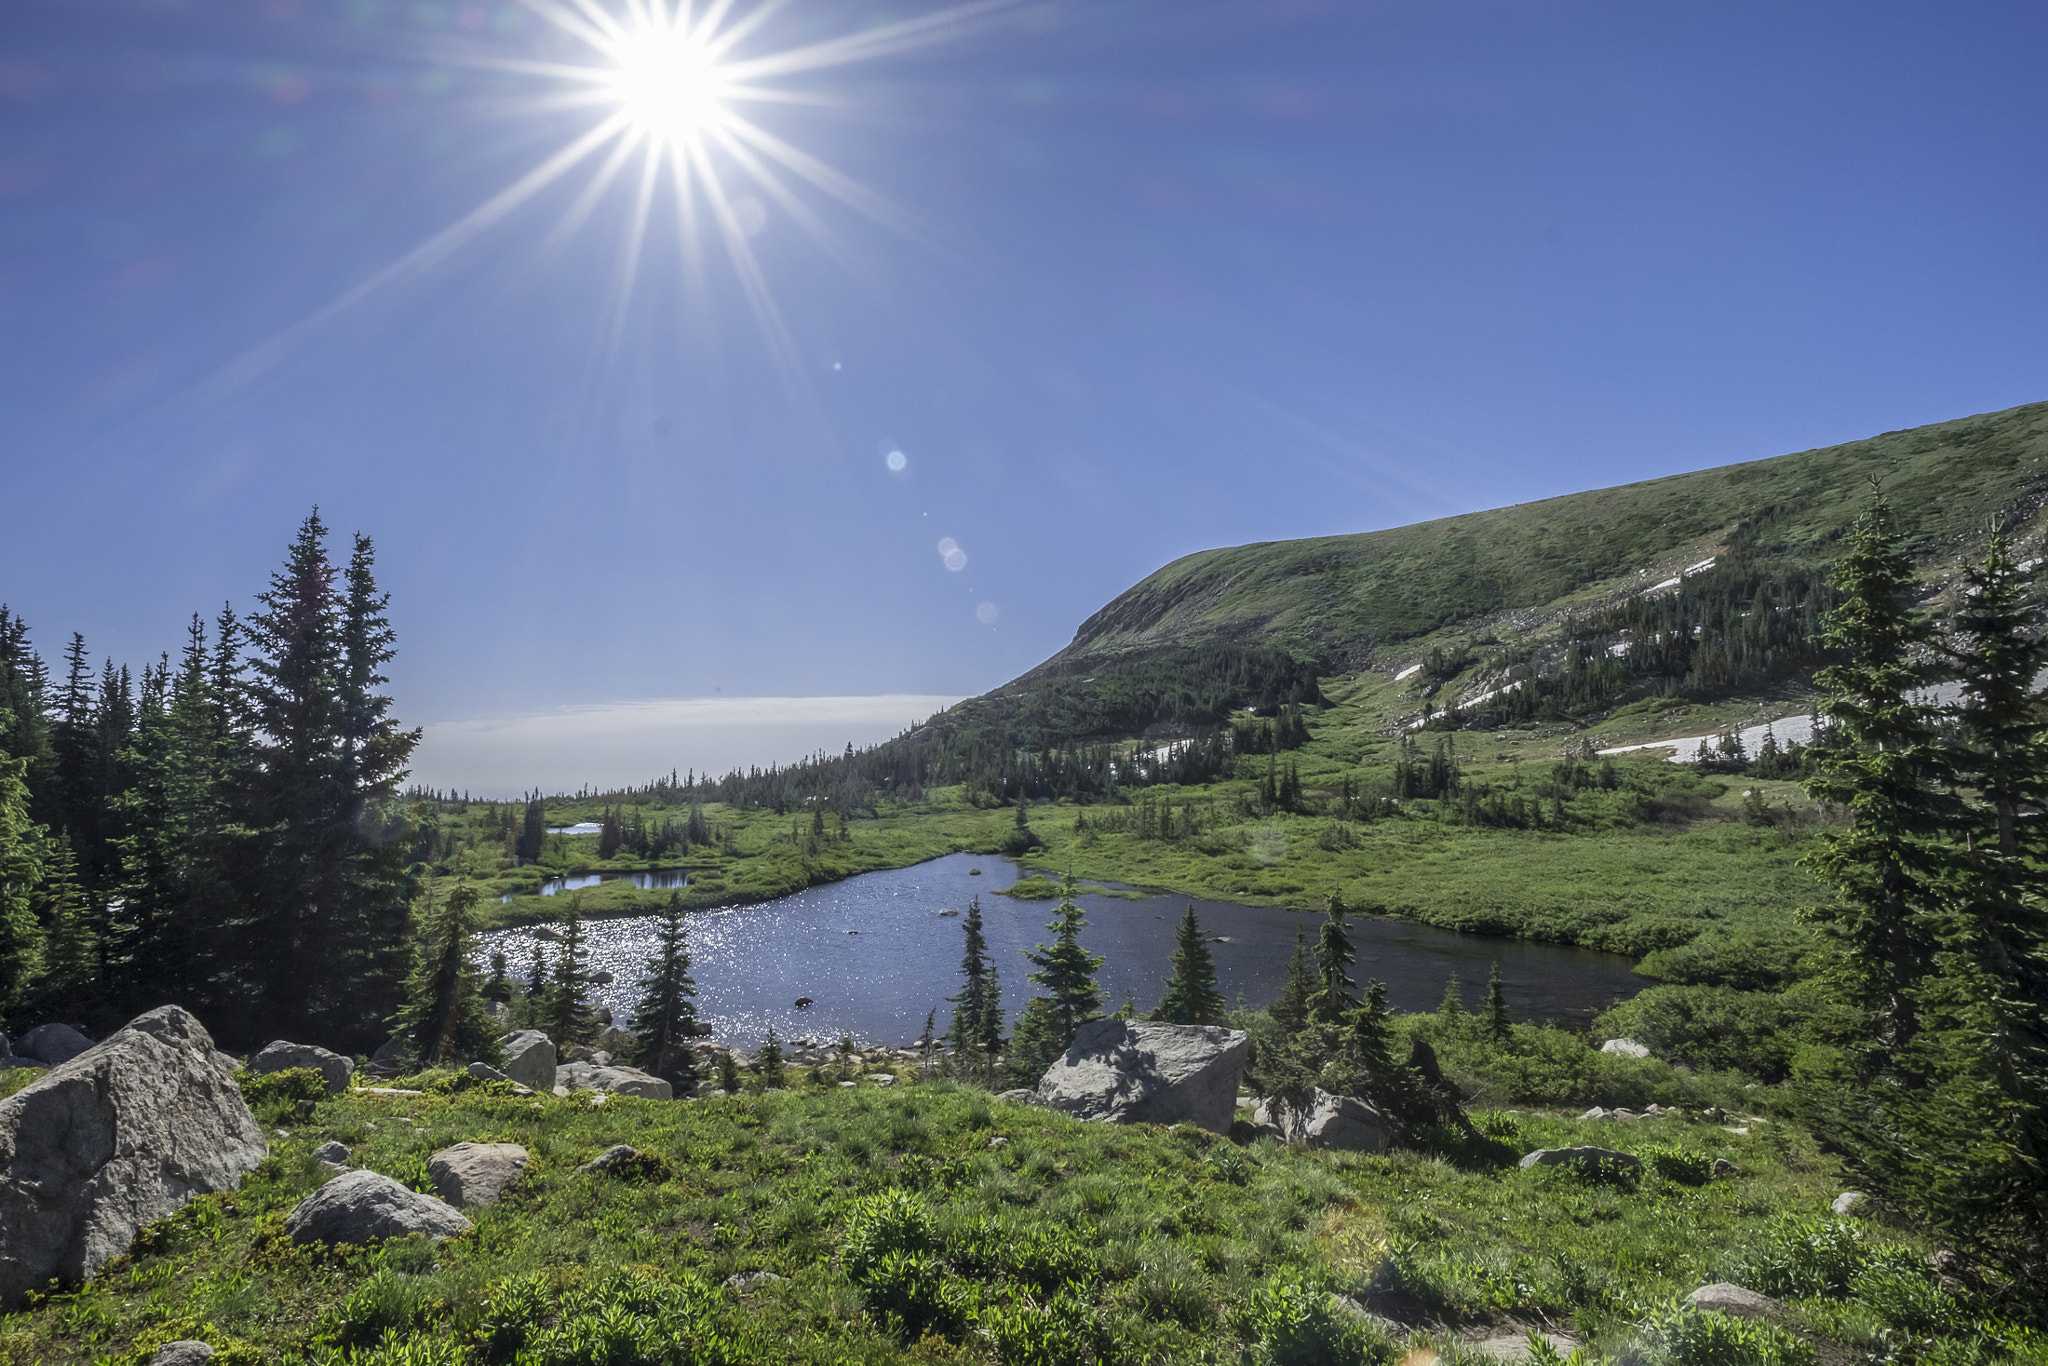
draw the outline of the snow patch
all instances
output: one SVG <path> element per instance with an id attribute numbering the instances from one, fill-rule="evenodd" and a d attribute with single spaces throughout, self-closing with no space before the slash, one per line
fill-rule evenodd
<path id="1" fill-rule="evenodd" d="M 1395 674 L 1394 681 L 1398 682 L 1407 679 L 1420 671 L 1424 665 L 1418 663 L 1404 669 Z"/>
<path id="2" fill-rule="evenodd" d="M 1682 572 L 1686 574 L 1695 574 L 1711 568 L 1717 563 L 1717 557 L 1711 557 L 1697 564 L 1689 566 Z"/>
<path id="3" fill-rule="evenodd" d="M 1664 580 L 1642 591 L 1646 593 L 1656 592 L 1665 589 L 1679 586 L 1683 580 L 1679 577 L 1672 577 Z"/>

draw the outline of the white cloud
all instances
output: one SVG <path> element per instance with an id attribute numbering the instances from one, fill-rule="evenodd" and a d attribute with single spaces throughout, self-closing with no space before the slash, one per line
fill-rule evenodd
<path id="1" fill-rule="evenodd" d="M 646 699 L 567 707 L 552 712 L 429 723 L 414 757 L 412 781 L 431 788 L 498 797 L 513 796 L 537 786 L 546 791 L 574 790 L 588 784 L 601 789 L 643 783 L 672 769 L 721 775 L 733 768 L 791 763 L 820 749 L 838 753 L 850 742 L 859 749 L 889 738 L 963 699 L 956 696 L 894 695 L 795 698 L 741 697 Z"/>

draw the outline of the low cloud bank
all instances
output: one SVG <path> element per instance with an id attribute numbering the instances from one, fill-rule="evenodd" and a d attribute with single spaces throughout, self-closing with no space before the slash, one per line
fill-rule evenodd
<path id="1" fill-rule="evenodd" d="M 820 750 L 838 753 L 850 742 L 859 749 L 885 740 L 957 702 L 960 696 L 898 695 L 793 698 L 735 697 L 648 699 L 562 708 L 549 712 L 428 724 L 414 758 L 412 780 L 426 787 L 505 799 L 536 787 L 551 792 L 641 784 L 670 771 L 723 774 L 733 768 L 791 763 Z"/>

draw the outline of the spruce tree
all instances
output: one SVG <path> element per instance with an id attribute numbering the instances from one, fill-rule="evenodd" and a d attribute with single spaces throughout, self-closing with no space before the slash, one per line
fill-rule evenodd
<path id="1" fill-rule="evenodd" d="M 1012 1088 L 1035 1089 L 1048 1068 L 1063 1056 L 1066 1046 L 1060 1038 L 1058 1017 L 1052 1002 L 1047 997 L 1031 997 L 1020 1014 L 1006 1054 L 1004 1070 Z"/>
<path id="2" fill-rule="evenodd" d="M 729 1048 L 721 1048 L 717 1056 L 717 1085 L 728 1094 L 737 1094 L 742 1088 L 743 1083 L 733 1054 Z"/>
<path id="3" fill-rule="evenodd" d="M 1512 1024 L 1506 998 L 1498 960 L 1492 964 L 1483 1016 L 1484 1029 L 1488 1037 L 1497 1042 L 1511 1038 Z"/>
<path id="4" fill-rule="evenodd" d="M 764 1088 L 778 1088 L 784 1086 L 785 1072 L 782 1048 L 774 1029 L 771 1025 L 759 1056 L 758 1065 Z"/>
<path id="5" fill-rule="evenodd" d="M 1444 995 L 1440 1002 L 1437 1014 L 1445 1025 L 1454 1028 L 1461 1027 L 1466 1017 L 1462 995 L 1462 987 L 1458 977 L 1454 971 L 1448 978 Z"/>
<path id="6" fill-rule="evenodd" d="M 420 1066 L 432 1068 L 467 1060 L 499 1061 L 496 1027 L 485 1009 L 480 977 L 472 963 L 480 894 L 474 885 L 463 881 L 441 900 L 430 882 L 415 924 L 405 1002 L 393 1019 L 394 1032 L 401 1045 Z"/>
<path id="7" fill-rule="evenodd" d="M 1227 1005 L 1217 985 L 1213 959 L 1193 908 L 1190 903 L 1177 929 L 1175 948 L 1159 1006 L 1151 1014 L 1151 1019 L 1176 1024 L 1221 1025 Z"/>
<path id="8" fill-rule="evenodd" d="M 1848 810 L 1848 830 L 1824 832 L 1804 864 L 1839 890 L 1834 902 L 1806 909 L 1840 949 L 1840 985 L 1869 1021 L 1866 1067 L 1873 1074 L 1887 1070 L 1918 1028 L 1913 994 L 1930 967 L 1935 948 L 1929 914 L 1947 862 L 1937 839 L 1960 822 L 1958 804 L 1947 792 L 1952 773 L 1932 730 L 1931 708 L 1913 697 L 1933 676 L 1924 657 L 1931 644 L 1931 626 L 1913 606 L 1918 577 L 1880 496 L 1855 524 L 1847 551 L 1830 578 L 1843 600 L 1823 621 L 1823 640 L 1847 658 L 1818 672 L 1827 740 L 1808 751 L 1817 772 L 1804 783 L 1809 796 Z"/>
<path id="9" fill-rule="evenodd" d="M 987 951 L 983 917 L 978 897 L 972 897 L 963 918 L 964 948 L 960 971 L 963 981 L 960 993 L 947 999 L 954 1005 L 949 1032 L 956 1054 L 962 1056 L 976 1052 L 992 1054 L 998 1045 L 990 1036 L 991 1017 L 1000 1020 L 990 1001 L 993 970 Z"/>
<path id="10" fill-rule="evenodd" d="M 1318 988 L 1309 1013 L 1316 1022 L 1334 1027 L 1359 1004 L 1354 992 L 1356 984 L 1345 970 L 1356 961 L 1356 953 L 1344 926 L 1345 906 L 1340 893 L 1333 891 L 1329 899 L 1327 916 L 1320 932 L 1316 953 Z"/>
<path id="11" fill-rule="evenodd" d="M 1080 1024 L 1099 1015 L 1103 996 L 1094 976 L 1105 960 L 1080 947 L 1077 936 L 1087 921 L 1074 900 L 1076 889 L 1071 873 L 1064 881 L 1062 901 L 1048 928 L 1054 932 L 1053 946 L 1039 945 L 1024 955 L 1036 969 L 1028 979 L 1046 990 L 1050 999 L 1059 1050 L 1062 1054 L 1071 1043 Z"/>
<path id="12" fill-rule="evenodd" d="M 1303 928 L 1297 920 L 1295 946 L 1288 962 L 1281 990 L 1268 1012 L 1285 1034 L 1292 1036 L 1303 1030 L 1308 1022 L 1317 992 L 1317 981 L 1315 960 L 1306 943 Z"/>
<path id="13" fill-rule="evenodd" d="M 501 1005 L 509 1004 L 512 994 L 512 984 L 509 979 L 509 957 L 503 949 L 494 949 L 489 956 L 490 972 L 481 989 L 483 998 L 488 1002 Z"/>
<path id="14" fill-rule="evenodd" d="M 523 997 L 519 1013 L 520 1020 L 525 1027 L 538 1028 L 542 1023 L 542 1010 L 549 977 L 549 965 L 542 941 L 536 938 L 532 944 L 527 976 L 523 984 Z"/>
<path id="15" fill-rule="evenodd" d="M 32 911 L 32 896 L 43 878 L 42 828 L 29 823 L 27 760 L 0 753 L 0 1010 L 13 1009 L 28 987 L 39 958 L 42 934 Z"/>
<path id="16" fill-rule="evenodd" d="M 691 975 L 683 904 L 680 891 L 671 892 L 660 923 L 656 954 L 649 974 L 641 983 L 642 993 L 629 1027 L 640 1043 L 641 1065 L 679 1090 L 695 1083 L 695 1072 L 692 1042 L 698 1033 L 695 1003 L 696 987 Z"/>
<path id="17" fill-rule="evenodd" d="M 556 953 L 541 1013 L 545 1030 L 559 1049 L 565 1050 L 574 1045 L 587 1043 L 595 1034 L 596 1020 L 588 995 L 588 968 L 579 898 L 571 895 L 561 943 Z"/>

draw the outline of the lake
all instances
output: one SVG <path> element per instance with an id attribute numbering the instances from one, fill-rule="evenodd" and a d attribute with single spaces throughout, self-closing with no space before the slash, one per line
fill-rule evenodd
<path id="1" fill-rule="evenodd" d="M 937 1010 L 939 1032 L 945 1028 L 963 951 L 961 918 L 940 915 L 980 896 L 988 944 L 1012 1019 L 1027 998 L 1029 966 L 1021 952 L 1048 940 L 1056 901 L 1022 901 L 992 894 L 1017 880 L 1017 867 L 999 858 L 962 854 L 900 869 L 865 874 L 766 903 L 692 913 L 687 924 L 700 1014 L 722 1044 L 752 1050 L 772 1024 L 780 1037 L 835 1041 L 848 1032 L 864 1043 L 899 1046 L 916 1041 L 928 1011 Z M 1434 1009 L 1452 972 L 1461 979 L 1468 1008 L 1480 1006 L 1492 963 L 1499 962 L 1510 1007 L 1517 1020 L 1585 1020 L 1646 986 L 1623 956 L 1570 947 L 1467 935 L 1403 921 L 1354 916 L 1347 922 L 1358 956 L 1356 979 L 1379 978 L 1397 1010 Z M 1078 898 L 1088 918 L 1081 944 L 1107 960 L 1098 975 L 1111 1010 L 1133 989 L 1142 1010 L 1156 1005 L 1180 915 L 1191 901 L 1205 933 L 1226 940 L 1210 946 L 1226 999 L 1268 1004 L 1281 986 L 1298 925 L 1313 940 L 1322 915 L 1168 895 L 1131 900 L 1097 895 Z M 618 980 L 592 992 L 625 1025 L 655 941 L 656 919 L 635 917 L 588 922 L 592 967 L 610 970 Z M 485 934 L 483 950 L 505 949 L 515 976 L 524 977 L 533 941 L 529 928 Z M 811 997 L 815 1005 L 799 1011 L 797 998 Z"/>

